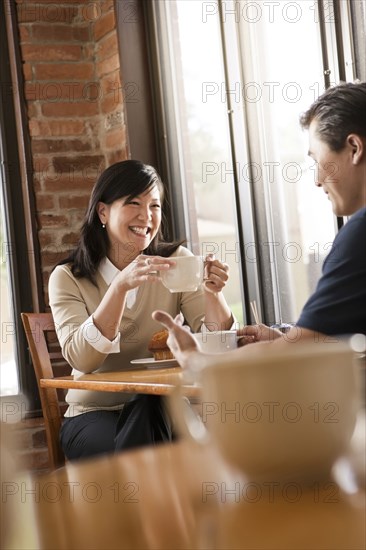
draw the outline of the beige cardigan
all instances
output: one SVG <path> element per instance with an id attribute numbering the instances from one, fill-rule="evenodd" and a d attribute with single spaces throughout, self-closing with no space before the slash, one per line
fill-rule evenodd
<path id="1" fill-rule="evenodd" d="M 96 275 L 97 287 L 85 278 L 74 278 L 68 264 L 57 267 L 52 273 L 49 282 L 49 300 L 63 354 L 74 370 L 74 374 L 118 370 L 131 367 L 130 360 L 148 357 L 152 355 L 147 349 L 148 343 L 153 333 L 163 328 L 150 317 L 154 309 L 161 309 L 174 316 L 181 312 L 194 333 L 200 330 L 204 314 L 204 294 L 202 288 L 195 292 L 179 293 L 171 293 L 160 283 L 151 284 L 145 283 L 139 287 L 134 305 L 125 309 L 120 327 L 120 352 L 107 354 L 99 352 L 84 338 L 81 326 L 96 309 L 108 288 L 100 273 Z M 88 411 L 102 409 L 120 409 L 129 398 L 130 394 L 106 392 L 93 392 L 85 390 L 69 390 L 66 399 L 69 405 L 66 416 L 71 417 Z M 185 247 L 179 247 L 173 256 L 189 255 L 191 254 Z"/>

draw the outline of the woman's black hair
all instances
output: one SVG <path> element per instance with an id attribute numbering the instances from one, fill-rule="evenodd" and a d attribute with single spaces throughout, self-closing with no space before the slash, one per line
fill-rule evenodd
<path id="1" fill-rule="evenodd" d="M 70 263 L 73 275 L 78 278 L 85 277 L 95 284 L 95 277 L 100 261 L 107 256 L 109 243 L 107 233 L 102 226 L 97 209 L 98 202 L 110 204 L 117 200 L 125 197 L 130 200 L 156 186 L 159 190 L 162 202 L 164 197 L 164 187 L 160 177 L 155 168 L 136 160 L 126 160 L 111 165 L 100 175 L 93 188 L 81 230 L 79 241 L 73 252 L 57 265 Z M 158 232 L 148 247 L 143 253 L 149 255 L 157 255 L 168 257 L 175 251 L 182 242 L 169 243 L 164 241 L 162 232 L 160 227 Z"/>

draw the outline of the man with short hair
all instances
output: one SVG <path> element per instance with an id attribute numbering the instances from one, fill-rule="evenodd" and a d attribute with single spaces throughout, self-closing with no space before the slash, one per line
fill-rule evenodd
<path id="1" fill-rule="evenodd" d="M 324 261 L 322 275 L 315 291 L 304 306 L 297 324 L 285 336 L 278 331 L 262 325 L 246 326 L 238 332 L 245 343 L 274 341 L 274 345 L 291 342 L 296 343 L 311 338 L 318 342 L 323 337 L 359 333 L 366 334 L 366 82 L 358 83 L 344 83 L 329 89 L 317 99 L 300 120 L 302 127 L 309 130 L 309 154 L 317 164 L 316 185 L 323 188 L 332 204 L 333 212 L 338 216 L 352 216 L 337 234 L 330 253 Z M 180 364 L 184 367 L 191 361 L 191 353 L 198 353 L 196 342 L 181 325 L 181 318 L 173 319 L 165 313 L 160 311 L 153 314 L 154 318 L 169 329 L 170 335 L 168 343 Z M 257 346 L 249 345 L 227 353 L 247 355 L 255 353 Z"/>

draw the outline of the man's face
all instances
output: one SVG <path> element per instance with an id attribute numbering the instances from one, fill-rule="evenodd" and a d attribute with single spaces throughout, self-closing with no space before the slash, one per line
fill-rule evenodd
<path id="1" fill-rule="evenodd" d="M 365 182 L 364 165 L 362 170 L 362 166 L 354 164 L 354 149 L 347 139 L 344 148 L 339 151 L 333 151 L 321 138 L 317 133 L 317 122 L 315 118 L 311 123 L 309 129 L 309 155 L 313 158 L 317 165 L 315 180 L 316 185 L 323 188 L 332 204 L 334 214 L 341 216 L 346 216 L 352 214 L 365 205 Z"/>

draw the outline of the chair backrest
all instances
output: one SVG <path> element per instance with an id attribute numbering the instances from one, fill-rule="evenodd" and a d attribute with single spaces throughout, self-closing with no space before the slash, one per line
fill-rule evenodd
<path id="1" fill-rule="evenodd" d="M 65 411 L 64 396 L 63 390 L 59 390 L 52 388 L 42 388 L 39 381 L 43 378 L 53 378 L 57 376 L 63 376 L 71 374 L 71 367 L 62 356 L 59 344 L 55 330 L 54 321 L 51 313 L 21 313 L 21 316 L 27 339 L 39 390 L 46 432 L 50 468 L 57 468 L 65 464 L 65 458 L 59 442 L 59 433 L 63 415 Z"/>

